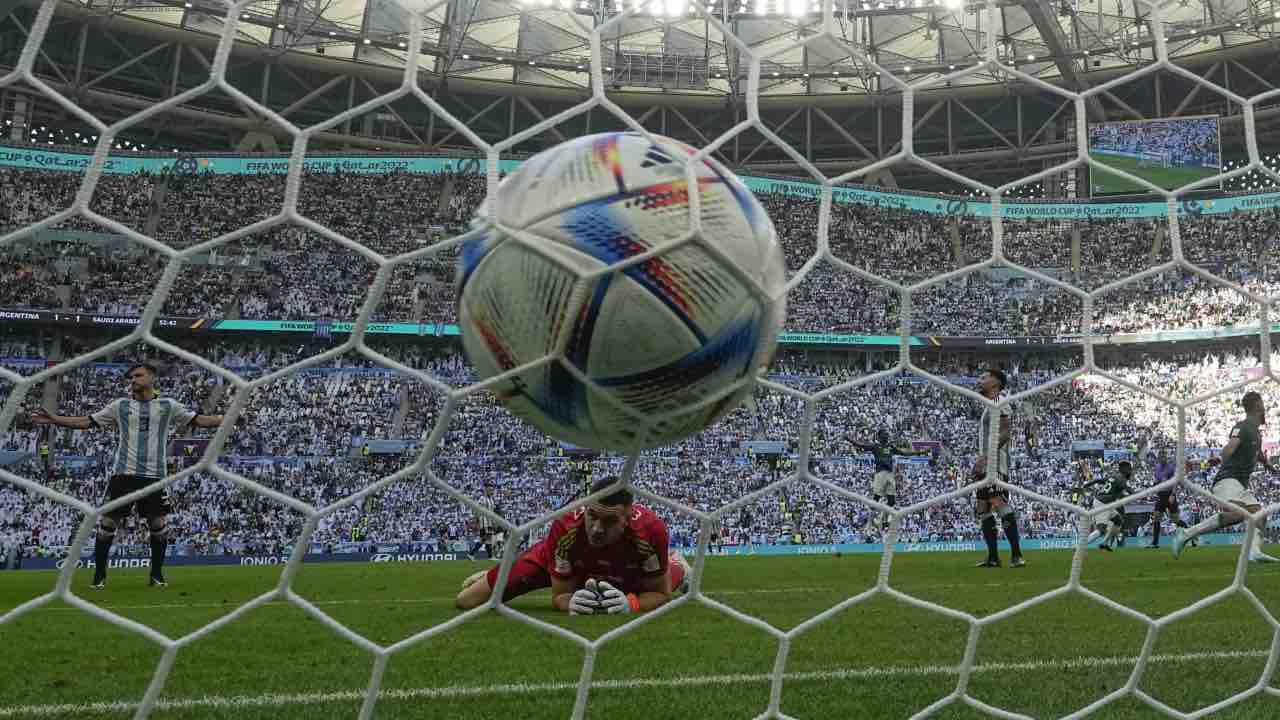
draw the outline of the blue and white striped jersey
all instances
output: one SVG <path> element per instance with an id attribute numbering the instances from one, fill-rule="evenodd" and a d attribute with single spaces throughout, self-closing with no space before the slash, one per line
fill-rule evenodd
<path id="1" fill-rule="evenodd" d="M 167 454 L 169 433 L 174 429 L 184 427 L 192 421 L 197 414 L 171 398 L 157 397 L 146 402 L 125 398 L 114 401 L 89 417 L 99 427 L 117 429 L 119 440 L 110 471 L 112 475 L 130 475 L 158 479 L 167 476 Z"/>
<path id="2" fill-rule="evenodd" d="M 980 418 L 978 436 L 979 456 L 986 457 L 990 440 L 990 408 L 985 408 Z M 997 465 L 997 472 L 1004 478 L 1008 478 L 1010 465 L 1010 443 L 997 449 L 996 455 Z M 1011 429 L 1013 422 L 1013 411 L 1011 403 L 1000 409 L 1001 419 L 1008 418 Z M 1003 392 L 998 396 L 997 401 L 1001 401 L 1008 397 L 1007 393 Z"/>

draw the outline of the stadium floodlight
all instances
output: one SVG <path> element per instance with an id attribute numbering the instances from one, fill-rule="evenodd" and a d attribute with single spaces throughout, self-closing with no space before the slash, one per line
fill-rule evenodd
<path id="1" fill-rule="evenodd" d="M 802 17 L 806 12 L 806 0 L 789 0 L 789 14 L 793 17 Z"/>
<path id="2" fill-rule="evenodd" d="M 683 15 L 686 10 L 686 5 L 685 0 L 665 0 L 665 10 L 667 16 L 676 17 Z"/>

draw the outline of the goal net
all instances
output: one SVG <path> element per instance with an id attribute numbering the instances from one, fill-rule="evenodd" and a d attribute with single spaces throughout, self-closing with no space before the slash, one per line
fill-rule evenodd
<path id="1" fill-rule="evenodd" d="M 163 270 L 134 330 L 110 344 L 113 351 L 141 341 L 218 376 L 229 389 L 225 423 L 212 437 L 193 446 L 190 461 L 166 485 L 200 472 L 213 473 L 301 515 L 301 526 L 277 586 L 231 613 L 185 636 L 168 636 L 101 607 L 72 588 L 75 562 L 66 562 L 50 591 L 0 615 L 0 628 L 58 600 L 159 645 L 164 651 L 134 716 L 144 718 L 155 712 L 178 655 L 198 640 L 268 602 L 288 601 L 373 655 L 374 663 L 358 716 L 373 717 L 383 696 L 385 670 L 394 655 L 492 612 L 569 641 L 585 653 L 571 717 L 589 716 L 596 660 L 605 646 L 688 605 L 700 605 L 768 634 L 777 642 L 767 702 L 758 717 L 781 718 L 793 645 L 851 607 L 883 598 L 962 623 L 967 635 L 953 690 L 916 713 L 925 718 L 957 704 L 997 717 L 1023 717 L 978 699 L 969 690 L 980 642 L 993 624 L 1069 594 L 1081 595 L 1144 627 L 1145 639 L 1126 682 L 1071 716 L 1087 716 L 1127 697 L 1170 717 L 1190 718 L 1140 687 L 1163 629 L 1233 595 L 1246 598 L 1275 630 L 1280 625 L 1246 583 L 1250 567 L 1243 561 L 1253 537 L 1279 506 L 1269 504 L 1246 528 L 1239 566 L 1229 586 L 1178 611 L 1158 616 L 1116 602 L 1082 583 L 1088 528 L 1133 497 L 1088 507 L 998 479 L 969 480 L 962 473 L 949 491 L 896 508 L 870 496 L 869 488 L 851 487 L 822 465 L 814 425 L 820 406 L 848 392 L 906 376 L 988 410 L 986 467 L 997 467 L 1001 409 L 1033 406 L 1041 417 L 1054 411 L 1037 398 L 1092 374 L 1143 397 L 1157 396 L 1178 433 L 1171 454 L 1175 474 L 1140 495 L 1170 487 L 1213 507 L 1213 494 L 1187 478 L 1187 431 L 1192 405 L 1276 375 L 1268 331 L 1275 308 L 1255 285 L 1223 279 L 1192 262 L 1182 240 L 1184 195 L 1210 183 L 1210 179 L 1170 192 L 1114 167 L 1105 170 L 1147 189 L 1166 203 L 1167 213 L 1159 219 L 1166 259 L 1158 265 L 1085 289 L 1072 283 L 1089 258 L 1062 257 L 1060 272 L 1021 265 L 1005 241 L 1048 231 L 1030 224 L 1010 225 L 1008 209 L 1021 191 L 1084 166 L 1102 168 L 1087 152 L 1086 123 L 1076 122 L 1075 153 L 1069 160 L 997 188 L 978 182 L 917 152 L 914 135 L 919 94 L 980 74 L 1031 86 L 1069 102 L 1081 121 L 1087 104 L 1130 76 L 1116 78 L 1081 93 L 1063 89 L 1000 59 L 997 33 L 987 31 L 983 61 L 923 76 L 880 65 L 863 46 L 849 43 L 838 28 L 856 6 L 822 0 L 821 22 L 795 48 L 827 38 L 901 103 L 903 134 L 897 152 L 840 176 L 828 176 L 760 120 L 761 84 L 770 60 L 734 35 L 721 16 L 694 2 L 688 7 L 741 52 L 746 119 L 701 147 L 692 164 L 723 148 L 740 134 L 751 130 L 778 147 L 815 180 L 819 195 L 818 233 L 812 254 L 793 264 L 789 292 L 838 277 L 875 286 L 896 308 L 896 341 L 887 364 L 817 390 L 762 376 L 758 382 L 768 396 L 800 408 L 793 463 L 779 465 L 782 447 L 761 446 L 772 462 L 765 484 L 742 492 L 731 502 L 708 510 L 635 481 L 641 453 L 626 456 L 619 483 L 646 501 L 686 517 L 697 528 L 692 580 L 687 594 L 594 639 L 511 608 L 495 593 L 490 602 L 395 644 L 378 644 L 345 627 L 294 591 L 294 583 L 314 535 L 334 515 L 364 503 L 392 483 L 418 474 L 438 492 L 465 505 L 506 537 L 496 584 L 503 587 L 524 540 L 564 511 L 563 507 L 517 524 L 441 479 L 431 467 L 460 408 L 492 382 L 455 386 L 378 352 L 368 344 L 376 312 L 398 268 L 451 251 L 494 220 L 481 214 L 475 231 L 422 249 L 388 256 L 321 227 L 297 210 L 309 139 L 400 98 L 414 97 L 483 155 L 488 195 L 495 194 L 502 161 L 519 145 L 586 111 L 605 112 L 638 134 L 653 134 L 608 95 L 611 71 L 601 44 L 649 6 L 636 2 L 594 27 L 575 17 L 581 31 L 591 38 L 590 95 L 579 104 L 498 143 L 487 142 L 423 89 L 410 62 L 397 89 L 304 130 L 227 82 L 227 71 L 245 1 L 229 4 L 207 85 L 169 99 L 108 127 L 44 82 L 37 64 L 60 3 L 46 0 L 29 30 L 18 66 L 0 81 L 0 87 L 22 83 L 37 90 L 95 129 L 97 140 L 71 207 L 0 238 L 3 247 L 75 215 L 91 218 L 163 258 Z M 179 106 L 192 95 L 216 89 L 293 135 L 282 218 L 328 237 L 377 265 L 376 275 L 348 335 L 327 352 L 254 377 L 233 373 L 157 333 L 157 322 L 189 259 L 244 237 L 243 231 L 178 250 L 96 213 L 90 206 L 115 140 L 134 123 Z M 293 371 L 319 365 L 350 352 L 412 377 L 444 398 L 410 466 L 319 508 L 217 465 L 254 391 Z M 712 537 L 744 509 L 797 482 L 821 489 L 831 497 L 888 516 L 882 559 L 874 585 L 785 631 L 707 594 L 701 583 Z M 958 610 L 898 588 L 893 580 L 897 543 L 910 519 L 986 488 L 999 488 L 1023 503 L 1069 517 L 1078 529 L 1071 568 L 1060 586 L 987 615 Z M 1208 288 L 1233 293 L 1256 312 L 1259 374 L 1180 400 L 1112 374 L 1098 360 L 1102 341 L 1127 318 L 1108 315 L 1103 296 L 1140 286 L 1166 270 L 1182 273 Z M 1081 364 L 1070 372 L 989 400 L 913 354 L 912 338 L 934 326 L 919 312 L 926 301 L 954 293 L 986 292 L 989 272 L 1009 270 L 1047 290 L 1015 293 L 1021 312 L 1033 313 L 1056 297 L 1080 304 L 1083 326 L 1062 330 L 1081 350 Z M 959 222 L 947 249 L 966 261 L 949 270 L 906 279 L 867 270 L 832 250 L 833 214 L 844 212 L 834 197 L 849 184 L 868 181 L 898 164 L 915 163 L 963 187 L 943 205 L 988 202 L 989 215 Z M 1134 75 L 1157 69 L 1187 77 L 1242 108 L 1250 163 L 1228 176 L 1257 171 L 1275 177 L 1259 160 L 1253 111 L 1278 91 L 1247 98 L 1171 64 L 1161 7 L 1152 5 L 1148 19 L 1155 60 Z M 80 558 L 103 515 L 151 489 L 99 506 L 0 467 L 3 481 L 84 513 L 66 555 Z M 0 430 L 14 427 L 42 381 L 94 362 L 104 353 L 91 349 L 31 375 L 0 367 L 0 377 L 13 387 L 0 413 Z M 1214 706 L 1218 710 L 1260 695 L 1280 699 L 1272 683 L 1280 642 L 1274 641 L 1258 682 Z M 413 10 L 403 56 L 417 59 L 424 38 L 423 10 Z M 976 223 L 987 225 L 991 252 L 975 251 L 964 235 Z M 969 5 L 996 27 L 1000 5 Z M 1032 335 L 1027 325 L 1011 324 L 992 335 Z M 767 425 L 766 410 L 749 401 L 758 427 Z M 571 509 L 612 491 L 573 499 Z M 1170 166 L 1168 154 L 1142 160 Z M 908 245 L 918 240 L 908 233 L 895 239 Z"/>

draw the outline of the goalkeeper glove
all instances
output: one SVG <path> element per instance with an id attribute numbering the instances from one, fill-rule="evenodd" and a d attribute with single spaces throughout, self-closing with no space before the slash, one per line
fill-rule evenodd
<path id="1" fill-rule="evenodd" d="M 598 594 L 596 590 L 594 580 L 588 580 L 585 587 L 574 592 L 570 600 L 569 615 L 587 615 L 596 614 L 601 608 Z"/>
<path id="2" fill-rule="evenodd" d="M 628 613 L 638 610 L 634 596 L 624 593 L 607 582 L 602 580 L 596 584 L 600 594 L 600 607 L 606 614 L 621 614 Z"/>

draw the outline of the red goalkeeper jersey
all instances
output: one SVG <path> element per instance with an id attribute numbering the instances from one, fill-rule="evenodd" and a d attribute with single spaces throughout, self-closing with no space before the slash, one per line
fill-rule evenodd
<path id="1" fill-rule="evenodd" d="M 549 534 L 540 545 L 545 565 L 551 575 L 562 579 L 575 578 L 581 583 L 590 578 L 602 579 L 624 589 L 632 588 L 642 578 L 660 576 L 668 571 L 668 532 L 664 522 L 647 507 L 635 503 L 620 542 L 601 547 L 594 547 L 588 541 L 584 518 L 585 510 L 581 508 L 554 521 Z"/>

